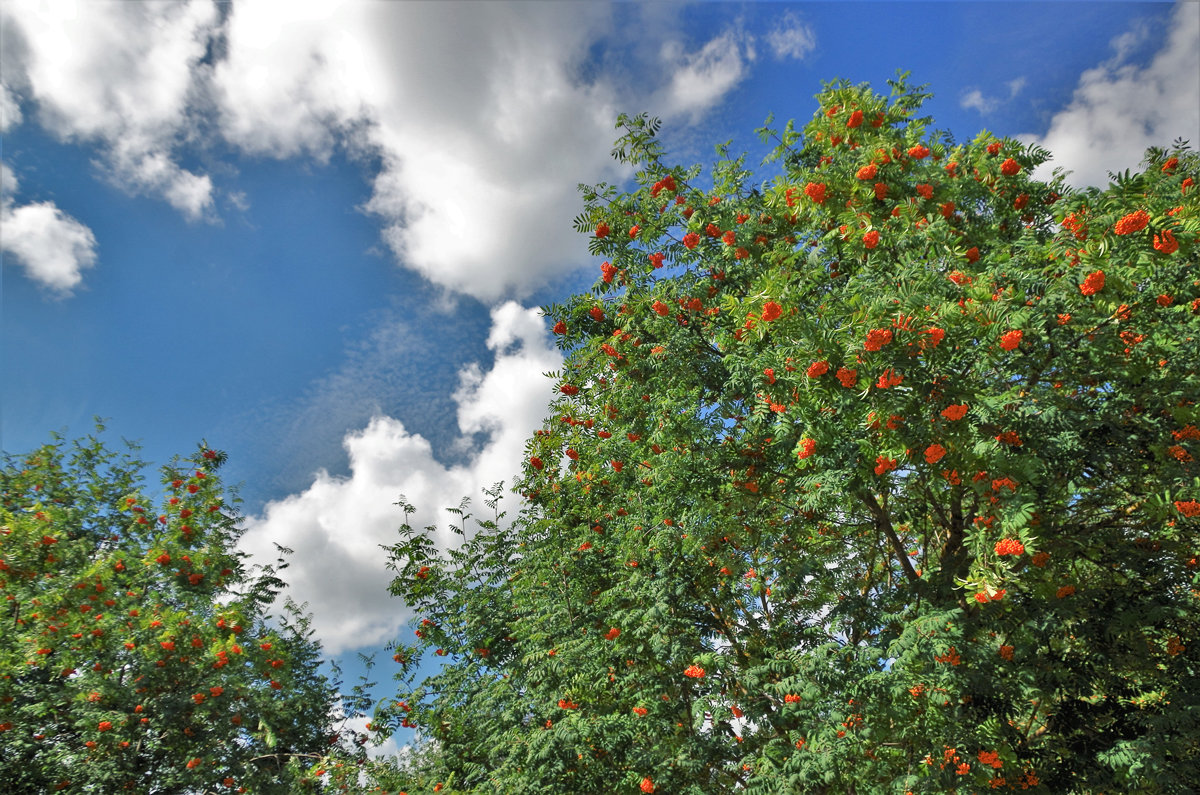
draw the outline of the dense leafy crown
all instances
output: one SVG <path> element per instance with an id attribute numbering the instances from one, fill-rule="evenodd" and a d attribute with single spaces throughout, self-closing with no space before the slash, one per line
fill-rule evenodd
<path id="1" fill-rule="evenodd" d="M 111 452 L 95 437 L 69 445 L 60 440 L 0 466 L 0 591 L 4 625 L 0 638 L 0 791 L 7 793 L 290 793 L 316 790 L 319 782 L 357 788 L 366 760 L 350 732 L 343 739 L 333 725 L 333 709 L 339 705 L 336 684 L 320 673 L 319 647 L 311 638 L 307 617 L 290 602 L 274 618 L 269 612 L 282 585 L 275 566 L 252 571 L 233 546 L 240 533 L 235 503 L 224 494 L 217 471 L 225 455 L 206 448 L 164 470 L 165 497 L 156 501 L 140 481 L 141 460 Z"/>
<path id="2" fill-rule="evenodd" d="M 550 418 L 529 443 L 522 513 L 511 530 L 490 519 L 445 558 L 411 527 L 392 552 L 399 574 L 392 589 L 419 610 L 418 647 L 396 650 L 406 663 L 428 646 L 447 660 L 439 674 L 409 686 L 378 724 L 417 726 L 431 745 L 412 786 L 458 791 L 641 792 L 1178 792 L 1200 780 L 1200 602 L 1197 598 L 1200 513 L 1200 344 L 1198 157 L 1184 143 L 1148 153 L 1145 171 L 1084 192 L 1030 177 L 1049 153 L 985 133 L 962 145 L 916 116 L 926 95 L 898 80 L 889 98 L 847 83 L 828 84 L 804 129 L 763 130 L 779 174 L 762 185 L 724 149 L 710 177 L 664 163 L 653 120 L 624 117 L 615 156 L 638 167 L 634 189 L 583 188 L 586 207 L 577 224 L 603 262 L 594 289 L 548 310 L 568 356 Z"/>

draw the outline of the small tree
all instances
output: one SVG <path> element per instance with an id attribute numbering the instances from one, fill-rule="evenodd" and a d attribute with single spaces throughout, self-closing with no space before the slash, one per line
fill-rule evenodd
<path id="1" fill-rule="evenodd" d="M 234 504 L 224 496 L 217 471 L 224 455 L 209 448 L 164 469 L 165 496 L 158 501 L 144 490 L 138 475 L 144 464 L 130 455 L 113 454 L 94 437 L 68 447 L 60 439 L 23 458 L 9 458 L 0 470 L 0 575 L 4 628 L 0 636 L 0 789 L 6 792 L 150 793 L 217 792 L 292 793 L 331 779 L 357 788 L 361 752 L 342 751 L 331 717 L 338 700 L 336 685 L 320 673 L 320 648 L 311 638 L 307 617 L 289 600 L 275 617 L 268 612 L 283 585 L 273 566 L 250 572 L 234 545 L 240 533 Z"/>
<path id="2" fill-rule="evenodd" d="M 1184 143 L 1147 153 L 1146 170 L 1082 192 L 1030 177 L 1049 153 L 985 133 L 962 145 L 917 116 L 926 94 L 899 79 L 889 98 L 843 82 L 827 85 L 804 131 L 762 129 L 780 173 L 763 184 L 723 148 L 711 175 L 665 164 L 653 120 L 623 117 L 615 156 L 638 167 L 635 189 L 583 188 L 586 209 L 576 222 L 603 263 L 594 290 L 548 310 L 568 356 L 550 418 L 528 444 L 523 511 L 511 531 L 489 523 L 447 558 L 411 528 L 392 552 L 399 572 L 392 589 L 418 608 L 420 646 L 399 651 L 405 661 L 429 646 L 447 659 L 443 671 L 401 694 L 402 709 L 381 711 L 377 723 L 417 725 L 436 751 L 418 781 L 467 791 L 931 793 L 1002 790 L 1059 793 L 1188 791 L 1200 777 L 1200 537 L 1200 407 L 1199 208 L 1193 186 L 1200 160 Z"/>

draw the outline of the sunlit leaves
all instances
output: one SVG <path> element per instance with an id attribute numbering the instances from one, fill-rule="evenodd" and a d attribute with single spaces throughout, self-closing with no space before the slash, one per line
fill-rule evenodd
<path id="1" fill-rule="evenodd" d="M 316 781 L 312 770 L 356 765 L 355 752 L 338 750 L 331 712 L 337 698 L 335 686 L 320 673 L 319 649 L 312 641 L 308 617 L 290 601 L 274 604 L 284 584 L 277 574 L 284 562 L 253 572 L 233 546 L 240 532 L 233 498 L 221 485 L 218 470 L 225 456 L 205 446 L 193 456 L 164 468 L 161 491 L 143 486 L 138 459 L 110 451 L 95 437 L 68 445 L 60 439 L 25 456 L 5 459 L 0 473 L 0 582 L 6 627 L 0 638 L 0 779 L 7 790 L 26 792 L 212 791 L 293 792 Z M 359 780 L 344 769 L 324 780 Z"/>
<path id="2" fill-rule="evenodd" d="M 1050 153 L 985 133 L 961 145 L 916 116 L 927 94 L 900 77 L 889 98 L 841 81 L 825 87 L 809 124 L 761 130 L 780 172 L 764 185 L 724 147 L 710 173 L 666 164 L 649 119 L 623 118 L 617 156 L 641 168 L 630 186 L 584 189 L 580 228 L 612 278 L 548 311 L 567 359 L 551 414 L 527 446 L 521 509 L 511 528 L 494 521 L 453 554 L 435 552 L 427 536 L 406 526 L 393 552 L 397 592 L 419 611 L 422 652 L 444 655 L 450 664 L 425 681 L 405 680 L 406 717 L 438 745 L 423 776 L 455 778 L 464 790 L 607 792 L 650 778 L 663 792 L 948 791 L 957 788 L 1074 792 L 1181 786 L 1197 775 L 1197 654 L 1197 526 L 1188 501 L 1200 497 L 1195 465 L 1200 377 L 1196 199 L 1183 185 L 1200 167 L 1186 146 L 1150 155 L 1146 171 L 1106 190 L 1072 193 L 1058 177 L 1044 184 L 1029 175 Z M 1153 734 L 1166 762 L 1150 762 L 1136 739 Z M 1119 220 L 1142 210 L 1146 227 L 1118 235 Z M 1152 236 L 1170 229 L 1180 247 L 1165 253 Z M 1087 294 L 1079 285 L 1101 269 L 1105 287 Z M 1088 235 L 1064 219 L 1087 217 Z"/>

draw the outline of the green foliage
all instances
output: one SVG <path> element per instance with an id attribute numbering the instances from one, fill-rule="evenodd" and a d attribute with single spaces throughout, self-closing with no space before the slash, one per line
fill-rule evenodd
<path id="1" fill-rule="evenodd" d="M 276 574 L 286 563 L 251 571 L 233 546 L 240 534 L 234 502 L 223 493 L 218 473 L 224 455 L 206 448 L 163 469 L 164 496 L 156 501 L 140 481 L 141 460 L 112 452 L 93 436 L 69 446 L 59 439 L 24 457 L 7 459 L 0 470 L 0 590 L 4 628 L 0 636 L 0 791 L 25 793 L 206 792 L 294 793 L 317 789 L 319 780 L 359 787 L 359 768 L 367 762 L 350 732 L 343 738 L 331 724 L 338 686 L 320 673 L 320 650 L 302 610 L 288 600 L 273 617 L 270 612 L 284 584 Z"/>
<path id="2" fill-rule="evenodd" d="M 593 290 L 547 310 L 568 356 L 551 416 L 528 444 L 521 513 L 510 527 L 486 521 L 449 554 L 407 525 L 392 552 L 394 591 L 418 611 L 419 645 L 398 650 L 408 668 L 431 648 L 447 663 L 431 678 L 401 677 L 400 706 L 378 712 L 379 730 L 415 725 L 428 743 L 408 789 L 474 792 L 778 792 L 879 793 L 1017 790 L 1046 793 L 1185 792 L 1200 778 L 1199 430 L 1200 290 L 1197 274 L 1200 158 L 1183 143 L 1147 153 L 1146 170 L 1084 192 L 1030 177 L 1049 153 L 985 133 L 961 145 L 917 116 L 926 94 L 899 78 L 889 98 L 843 82 L 827 85 L 809 124 L 761 131 L 783 173 L 758 185 L 740 158 L 722 154 L 705 189 L 698 169 L 667 165 L 647 119 L 625 117 L 615 155 L 639 167 L 634 189 L 584 188 L 585 209 L 576 224 L 605 262 Z"/>

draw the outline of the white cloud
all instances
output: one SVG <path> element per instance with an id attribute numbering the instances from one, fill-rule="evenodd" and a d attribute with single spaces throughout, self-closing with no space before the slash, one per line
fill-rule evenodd
<path id="1" fill-rule="evenodd" d="M 775 58 L 780 60 L 787 58 L 802 59 L 816 47 L 816 37 L 814 32 L 811 28 L 800 21 L 790 10 L 782 16 L 779 26 L 770 31 L 767 35 L 767 42 L 770 47 Z"/>
<path id="2" fill-rule="evenodd" d="M 997 99 L 986 97 L 978 87 L 965 92 L 960 100 L 960 107 L 967 109 L 974 109 L 983 114 L 988 114 L 995 110 L 999 103 Z"/>
<path id="3" fill-rule="evenodd" d="M 362 209 L 380 218 L 383 239 L 401 264 L 451 293 L 464 293 L 485 302 L 524 297 L 587 261 L 586 242 L 570 224 L 579 207 L 576 184 L 620 180 L 630 173 L 609 159 L 617 110 L 648 108 L 661 116 L 695 122 L 745 80 L 756 55 L 754 37 L 731 29 L 690 52 L 679 44 L 667 44 L 649 79 L 634 79 L 627 64 L 615 69 L 592 62 L 596 44 L 615 32 L 612 8 L 604 4 L 430 3 L 376 3 L 351 0 L 243 0 L 227 6 L 211 0 L 182 0 L 174 3 L 68 2 L 40 5 L 32 0 L 5 3 L 5 79 L 40 123 L 62 139 L 99 144 L 101 166 L 117 185 L 163 199 L 192 219 L 216 214 L 213 180 L 184 166 L 184 156 L 227 142 L 254 156 L 326 160 L 340 147 L 376 166 L 371 196 Z M 776 55 L 798 57 L 812 47 L 812 33 L 789 14 L 769 40 Z"/>
<path id="4" fill-rule="evenodd" d="M 369 24 L 367 4 L 305 0 L 282 4 L 251 0 L 233 5 L 224 30 L 225 56 L 214 68 L 213 85 L 223 137 L 250 153 L 284 158 L 305 154 L 324 161 L 332 153 L 338 126 L 353 122 L 383 100 L 382 65 L 374 60 L 378 52 Z"/>
<path id="5" fill-rule="evenodd" d="M 0 206 L 6 208 L 13 203 L 13 197 L 18 191 L 20 186 L 19 181 L 14 172 L 4 163 L 0 161 Z"/>
<path id="6" fill-rule="evenodd" d="M 244 212 L 248 211 L 250 208 L 249 198 L 244 191 L 231 191 L 226 194 L 226 198 L 230 205 L 239 211 Z"/>
<path id="7" fill-rule="evenodd" d="M 308 602 L 318 637 L 330 655 L 391 640 L 409 615 L 405 606 L 386 597 L 392 573 L 385 568 L 385 555 L 378 545 L 394 543 L 403 515 L 394 504 L 401 493 L 420 510 L 410 521 L 414 527 L 440 526 L 438 541 L 443 547 L 451 542 L 444 507 L 456 506 L 465 495 L 479 500 L 481 489 L 501 480 L 511 485 L 521 463 L 524 442 L 541 422 L 552 393 L 552 383 L 541 374 L 561 367 L 561 357 L 551 341 L 539 312 L 510 302 L 493 309 L 488 345 L 495 353 L 495 364 L 486 374 L 475 364 L 463 369 L 455 396 L 459 425 L 464 438 L 483 431 L 488 438 L 464 466 L 444 467 L 436 460 L 428 440 L 408 432 L 399 421 L 381 415 L 343 440 L 351 463 L 349 477 L 335 477 L 319 471 L 306 491 L 267 504 L 260 516 L 249 518 L 241 547 L 263 561 L 274 560 L 274 541 L 295 550 L 285 577 L 296 602 Z"/>
<path id="8" fill-rule="evenodd" d="M 652 107 L 661 108 L 655 111 L 666 118 L 689 116 L 693 124 L 706 112 L 716 105 L 748 75 L 749 65 L 756 57 L 753 38 L 731 29 L 709 41 L 697 52 L 687 53 L 680 42 L 674 40 L 664 43 L 660 53 L 660 60 L 671 75 L 669 83 L 658 95 Z"/>
<path id="9" fill-rule="evenodd" d="M 343 718 L 339 725 L 339 729 L 347 729 L 373 738 L 364 748 L 369 756 L 378 759 L 398 759 L 402 761 L 407 758 L 411 750 L 411 746 L 406 745 L 402 747 L 397 744 L 395 736 L 391 736 L 378 743 L 374 741 L 380 736 L 375 732 L 368 731 L 366 727 L 371 721 L 371 717 L 364 717 L 354 718 Z"/>
<path id="10" fill-rule="evenodd" d="M 22 121 L 22 115 L 18 101 L 8 87 L 0 83 L 0 134 L 17 125 Z"/>
<path id="11" fill-rule="evenodd" d="M 616 114 L 614 90 L 603 82 L 574 78 L 591 44 L 607 24 L 607 11 L 590 6 L 433 3 L 304 3 L 242 2 L 234 6 L 228 25 L 228 54 L 213 73 L 225 136 L 248 151 L 284 157 L 302 153 L 325 158 L 341 140 L 353 150 L 379 156 L 381 166 L 365 209 L 381 219 L 384 239 L 401 264 L 442 287 L 490 302 L 505 296 L 522 297 L 585 259 L 585 241 L 570 228 L 579 205 L 575 185 L 617 176 L 608 156 Z"/>
<path id="12" fill-rule="evenodd" d="M 62 139 L 98 142 L 104 155 L 103 165 L 112 181 L 128 190 L 162 197 L 192 220 L 200 218 L 212 204 L 212 180 L 179 167 L 172 153 L 189 133 L 188 102 L 195 97 L 203 71 L 197 68 L 220 16 L 213 0 L 196 0 L 180 3 L 72 2 L 39 3 L 28 0 L 7 2 L 4 22 L 21 52 L 13 79 L 22 86 L 24 95 L 37 105 L 40 123 Z"/>
<path id="13" fill-rule="evenodd" d="M 1110 42 L 1110 46 L 1114 53 L 1111 63 L 1118 64 L 1126 60 L 1143 44 L 1150 38 L 1152 32 L 1150 27 L 1145 20 L 1138 20 L 1132 22 L 1131 29 L 1113 38 Z"/>
<path id="14" fill-rule="evenodd" d="M 94 265 L 96 258 L 96 238 L 88 227 L 62 211 L 52 202 L 39 202 L 17 206 L 12 198 L 19 186 L 16 177 L 7 165 L 0 163 L 0 239 L 0 252 L 7 253 L 23 266 L 29 277 L 60 294 L 67 294 L 81 282 L 83 270 Z"/>
<path id="15" fill-rule="evenodd" d="M 960 107 L 967 109 L 973 109 L 984 115 L 991 114 L 1005 101 L 1014 99 L 1023 89 L 1027 82 L 1026 77 L 1019 77 L 1005 83 L 1008 93 L 1007 100 L 985 95 L 982 90 L 976 87 L 965 90 L 960 99 Z"/>
<path id="16" fill-rule="evenodd" d="M 1200 125 L 1200 55 L 1200 4 L 1180 2 L 1173 9 L 1164 45 L 1145 66 L 1125 62 L 1145 34 L 1144 25 L 1113 40 L 1114 58 L 1082 73 L 1070 104 L 1054 115 L 1045 134 L 1020 136 L 1024 141 L 1041 145 L 1052 152 L 1054 159 L 1041 167 L 1036 176 L 1046 178 L 1055 166 L 1074 172 L 1068 179 L 1075 186 L 1108 184 L 1107 172 L 1136 168 L 1148 147 L 1169 145 L 1176 137 L 1186 137 L 1195 144 Z"/>

